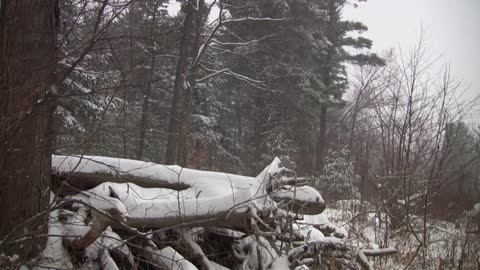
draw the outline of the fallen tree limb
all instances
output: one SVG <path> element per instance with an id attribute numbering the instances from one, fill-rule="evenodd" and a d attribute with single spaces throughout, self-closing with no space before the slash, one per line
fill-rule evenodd
<path id="1" fill-rule="evenodd" d="M 397 252 L 398 251 L 394 248 L 383 248 L 381 249 L 362 249 L 361 252 L 366 255 L 364 256 L 373 257 L 382 256 L 396 254 Z"/>
<path id="2" fill-rule="evenodd" d="M 168 166 L 133 160 L 106 157 L 90 156 L 72 156 L 52 155 L 52 170 L 56 183 L 53 184 L 58 187 L 63 180 L 71 186 L 81 190 L 93 188 L 104 182 L 123 183 L 134 183 L 140 186 L 148 188 L 167 188 L 175 190 L 184 190 L 190 187 L 190 185 L 183 183 L 179 177 L 182 168 L 178 166 Z"/>
<path id="3" fill-rule="evenodd" d="M 281 207 L 293 210 L 295 213 L 309 215 L 313 215 L 322 213 L 326 207 L 325 203 L 319 192 L 313 188 L 305 185 L 301 186 L 293 186 L 287 185 L 272 192 L 271 195 L 272 199 L 277 202 L 283 202 L 285 205 Z"/>
<path id="4" fill-rule="evenodd" d="M 111 223 L 109 219 L 103 215 L 101 215 L 96 212 L 92 212 L 93 218 L 89 231 L 82 237 L 75 239 L 70 242 L 70 246 L 75 249 L 79 250 L 83 250 L 89 246 L 97 239 L 98 239 L 109 225 Z"/>

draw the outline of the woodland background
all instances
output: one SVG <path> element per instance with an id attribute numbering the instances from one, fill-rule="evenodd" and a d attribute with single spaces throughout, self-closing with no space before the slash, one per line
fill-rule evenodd
<path id="1" fill-rule="evenodd" d="M 177 16 L 168 16 L 168 1 L 82 0 L 48 1 L 4 1 L 0 2 L 0 24 L 3 28 L 0 82 L 1 133 L 0 162 L 0 205 L 7 206 L 1 213 L 0 237 L 13 226 L 38 213 L 48 201 L 50 154 L 97 155 L 139 160 L 211 171 L 222 171 L 242 175 L 256 175 L 276 157 L 319 190 L 326 202 L 355 201 L 353 213 L 377 210 L 384 214 L 384 240 L 399 233 L 415 237 L 420 244 L 415 253 L 404 255 L 416 258 L 420 250 L 428 250 L 431 219 L 460 224 L 468 211 L 480 200 L 480 128 L 465 121 L 465 116 L 478 105 L 478 99 L 465 101 L 460 98 L 463 87 L 450 72 L 448 64 L 438 65 L 444 60 L 431 54 L 423 33 L 413 48 L 399 48 L 377 54 L 370 51 L 372 41 L 361 36 L 368 26 L 342 17 L 342 10 L 361 1 L 333 0 L 298 1 L 284 0 L 254 0 L 184 1 Z M 18 194 L 24 191 L 30 199 L 18 203 Z M 31 183 L 33 176 L 41 180 Z"/>

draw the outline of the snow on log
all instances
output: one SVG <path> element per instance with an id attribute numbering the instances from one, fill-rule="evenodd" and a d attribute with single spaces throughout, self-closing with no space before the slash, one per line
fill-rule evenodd
<path id="1" fill-rule="evenodd" d="M 189 169 L 176 166 L 168 166 L 132 160 L 93 156 L 52 156 L 52 167 L 55 174 L 65 179 L 68 183 L 78 187 L 84 186 L 83 181 L 97 184 L 94 188 L 68 198 L 81 200 L 99 209 L 104 210 L 116 209 L 123 217 L 128 225 L 137 228 L 160 228 L 184 224 L 196 223 L 196 226 L 222 226 L 243 228 L 249 225 L 248 219 L 258 215 L 257 210 L 268 212 L 277 205 L 270 199 L 269 188 L 273 176 L 282 172 L 284 168 L 279 167 L 280 160 L 276 159 L 256 177 L 249 177 L 224 173 Z M 301 214 L 310 213 L 321 213 L 325 207 L 324 202 L 317 190 L 307 186 L 298 187 L 291 191 L 292 186 L 281 187 L 278 192 L 274 191 L 273 196 L 279 200 L 286 201 L 293 206 L 293 211 Z M 260 205 L 263 207 L 252 207 L 252 205 Z"/>
<path id="2" fill-rule="evenodd" d="M 240 203 L 232 200 L 232 194 L 215 196 L 208 198 L 197 198 L 188 192 L 187 193 L 161 189 L 147 190 L 133 184 L 120 184 L 107 182 L 101 184 L 95 188 L 85 192 L 72 196 L 67 197 L 67 199 L 80 200 L 101 210 L 107 211 L 114 209 L 122 214 L 125 223 L 132 227 L 139 228 L 161 228 L 173 226 L 180 224 L 202 226 L 215 226 L 224 221 L 225 225 L 230 222 L 233 224 L 242 224 L 242 218 L 248 210 L 247 206 L 241 207 Z M 237 194 L 236 200 L 242 197 Z M 235 205 L 237 208 L 233 212 Z M 157 191 L 157 194 L 151 193 Z"/>
<path id="3" fill-rule="evenodd" d="M 258 188 L 266 180 L 268 180 L 268 176 L 278 170 L 279 160 L 274 160 L 271 165 L 258 176 L 256 178 L 218 172 L 196 170 L 180 167 L 175 165 L 169 166 L 134 160 L 96 156 L 66 156 L 52 155 L 52 169 L 54 174 L 60 177 L 64 177 L 66 182 L 72 185 L 82 188 L 91 184 L 95 187 L 104 182 L 123 183 L 132 183 L 145 188 L 166 188 L 179 191 L 188 189 L 192 189 L 194 196 L 202 198 L 223 194 L 227 192 L 247 190 L 254 193 L 261 192 Z"/>
<path id="4" fill-rule="evenodd" d="M 315 189 L 309 186 L 301 186 L 299 187 L 287 185 L 273 192 L 272 197 L 275 201 L 280 202 L 285 202 L 287 206 L 291 206 L 293 211 L 297 213 L 309 215 L 313 215 L 322 213 L 326 206 L 324 201 L 322 197 L 319 192 Z"/>
<path id="5" fill-rule="evenodd" d="M 345 228 L 334 223 L 330 221 L 324 213 L 316 215 L 304 215 L 302 220 L 299 221 L 299 223 L 312 226 L 320 231 L 327 236 L 333 236 L 337 238 L 343 239 L 348 237 L 348 233 Z"/>
<path id="6" fill-rule="evenodd" d="M 68 252 L 62 243 L 62 237 L 65 233 L 64 228 L 58 219 L 60 210 L 54 210 L 49 214 L 48 227 L 48 237 L 47 242 L 45 248 L 40 256 L 40 261 L 34 269 L 72 269 L 73 265 L 70 256 Z"/>

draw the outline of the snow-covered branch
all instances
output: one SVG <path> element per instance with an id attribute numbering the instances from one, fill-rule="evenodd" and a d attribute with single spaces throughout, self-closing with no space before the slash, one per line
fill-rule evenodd
<path id="1" fill-rule="evenodd" d="M 278 34 L 272 34 L 260 38 L 247 41 L 243 42 L 221 42 L 215 39 L 211 41 L 213 43 L 224 46 L 244 46 L 259 42 L 272 37 L 276 36 Z"/>
<path id="2" fill-rule="evenodd" d="M 397 253 L 397 250 L 394 248 L 384 248 L 380 249 L 364 249 L 360 251 L 364 254 L 366 255 L 364 256 L 374 257 L 378 256 L 389 255 Z"/>
<path id="3" fill-rule="evenodd" d="M 214 76 L 217 75 L 224 73 L 225 73 L 234 77 L 240 80 L 244 81 L 248 83 L 258 84 L 262 84 L 265 82 L 257 80 L 256 80 L 240 74 L 234 72 L 228 68 L 226 68 L 219 70 L 215 70 L 207 68 L 204 66 L 202 66 L 204 69 L 212 73 L 204 77 L 197 80 L 195 81 L 197 82 L 201 82 Z"/>
<path id="4" fill-rule="evenodd" d="M 232 19 L 224 20 L 224 22 L 225 24 L 230 23 L 242 22 L 249 21 L 283 21 L 286 19 L 284 18 L 279 18 L 261 17 L 245 17 L 243 18 Z"/>

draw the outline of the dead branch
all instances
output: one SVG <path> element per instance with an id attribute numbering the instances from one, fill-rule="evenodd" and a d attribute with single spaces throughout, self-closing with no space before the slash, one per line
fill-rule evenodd
<path id="1" fill-rule="evenodd" d="M 382 256 L 396 254 L 397 252 L 398 251 L 394 248 L 384 248 L 380 249 L 364 249 L 360 251 L 364 254 L 366 255 L 364 256 L 373 257 Z"/>
<path id="2" fill-rule="evenodd" d="M 92 212 L 93 218 L 92 222 L 90 226 L 90 230 L 82 237 L 75 239 L 71 241 L 70 246 L 75 249 L 79 250 L 83 250 L 89 246 L 97 239 L 98 239 L 109 225 L 110 221 L 106 216 L 101 215 L 96 212 Z"/>

